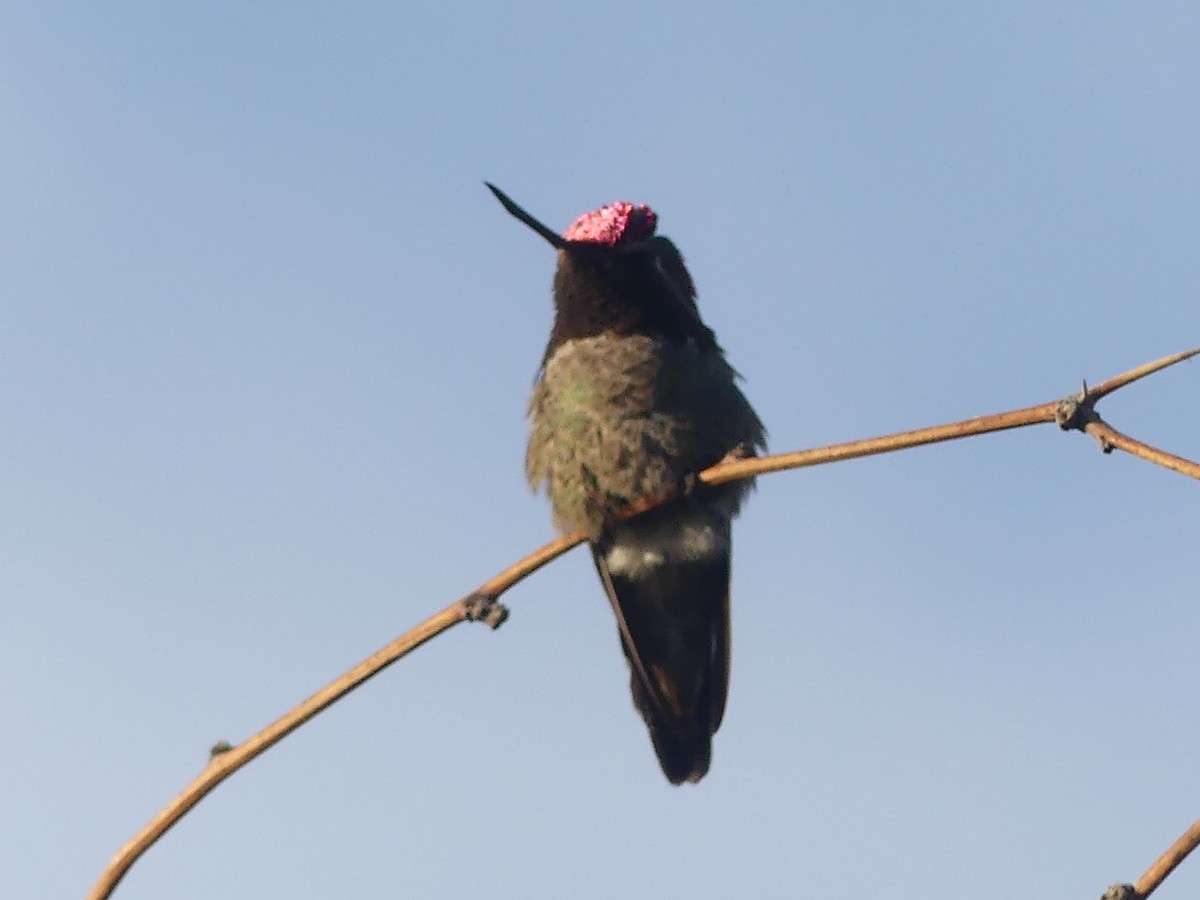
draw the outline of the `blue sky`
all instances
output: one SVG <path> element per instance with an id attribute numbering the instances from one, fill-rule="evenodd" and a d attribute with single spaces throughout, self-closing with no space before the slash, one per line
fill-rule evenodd
<path id="1" fill-rule="evenodd" d="M 547 507 L 523 485 L 524 404 L 550 324 L 551 251 L 501 210 L 481 182 L 493 180 L 554 228 L 614 198 L 650 203 L 688 259 L 702 305 L 781 452 L 1034 404 L 1200 341 L 1200 8 L 1193 3 L 770 3 L 743 10 L 704 4 L 96 4 L 13 2 L 0 25 L 0 604 L 1 873 L 13 897 L 80 897 L 112 853 L 200 770 L 215 740 L 242 740 L 364 656 L 552 536 Z M 1135 878 L 1200 812 L 1194 776 L 1198 723 L 1197 485 L 1183 478 L 1045 427 L 763 479 L 736 530 L 734 680 L 711 774 L 695 789 L 665 783 L 633 706 L 611 616 L 585 553 L 577 552 L 514 589 L 503 630 L 461 627 L 394 667 L 228 781 L 149 852 L 116 893 L 136 898 L 873 896 L 914 883 L 927 898 L 1008 898 L 1018 882 L 1045 896 L 1096 896 L 1111 882 Z M 1194 362 L 1122 391 L 1100 409 L 1116 427 L 1187 456 L 1200 457 Z M 1200 862 L 1169 880 L 1162 898 L 1195 896 Z"/>

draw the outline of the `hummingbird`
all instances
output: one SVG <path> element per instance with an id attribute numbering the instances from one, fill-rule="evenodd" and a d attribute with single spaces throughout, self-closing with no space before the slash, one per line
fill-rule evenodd
<path id="1" fill-rule="evenodd" d="M 553 325 L 528 406 L 531 429 L 524 467 L 532 489 L 545 488 L 560 532 L 586 531 L 595 566 L 616 618 L 619 636 L 630 670 L 631 698 L 646 724 L 663 773 L 671 783 L 698 782 L 710 768 L 712 739 L 725 713 L 730 668 L 730 607 L 731 521 L 752 486 L 748 479 L 714 487 L 696 482 L 695 474 L 723 460 L 752 456 L 765 448 L 765 428 L 737 384 L 738 376 L 698 312 L 695 287 L 678 248 L 657 231 L 657 215 L 649 206 L 618 201 L 582 215 L 560 237 L 490 183 L 486 184 L 506 210 L 557 249 Z M 634 503 L 670 495 L 675 499 L 622 521 L 614 515 Z"/>

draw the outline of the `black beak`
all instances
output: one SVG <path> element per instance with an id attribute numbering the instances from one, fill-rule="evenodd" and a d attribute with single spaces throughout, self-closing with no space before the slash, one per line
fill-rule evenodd
<path id="1" fill-rule="evenodd" d="M 557 249 L 562 249 L 567 243 L 561 236 L 554 232 L 519 206 L 501 190 L 489 182 L 484 183 L 509 213 L 517 219 L 535 231 Z"/>

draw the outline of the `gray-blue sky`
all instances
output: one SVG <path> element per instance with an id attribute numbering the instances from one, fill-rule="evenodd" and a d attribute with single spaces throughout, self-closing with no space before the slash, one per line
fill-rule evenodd
<path id="1" fill-rule="evenodd" d="M 549 325 L 551 252 L 500 210 L 481 182 L 493 180 L 554 227 L 617 197 L 650 203 L 689 260 L 703 307 L 782 451 L 1035 403 L 1200 341 L 1200 10 L 1194 3 L 768 4 L 736 12 L 716 4 L 408 4 L 33 4 L 8 4 L 0 31 L 0 606 L 1 873 L 13 897 L 80 896 L 114 850 L 197 772 L 214 740 L 241 740 L 352 663 L 550 536 L 548 510 L 522 483 L 523 405 Z M 611 617 L 587 560 L 578 552 L 514 590 L 504 630 L 458 629 L 386 673 L 227 783 L 153 849 L 118 890 L 121 898 L 404 896 L 434 897 L 873 896 L 905 886 L 927 897 L 1096 896 L 1108 882 L 1135 876 L 1200 810 L 1193 780 L 1197 723 L 1196 486 L 1180 477 L 1043 428 L 764 479 L 736 531 L 734 676 L 711 775 L 696 789 L 665 784 L 630 700 Z M 1200 450 L 1194 363 L 1127 390 L 1102 408 L 1116 426 L 1194 457 Z M 1177 872 L 1163 897 L 1194 895 L 1200 866 Z"/>

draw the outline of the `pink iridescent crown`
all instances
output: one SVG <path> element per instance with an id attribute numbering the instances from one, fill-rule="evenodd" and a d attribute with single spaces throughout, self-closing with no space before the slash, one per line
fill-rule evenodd
<path id="1" fill-rule="evenodd" d="M 582 215 L 563 234 L 564 240 L 576 242 L 591 242 L 611 247 L 623 243 L 633 243 L 649 237 L 655 233 L 658 215 L 646 204 L 634 204 L 624 201 L 618 201 Z"/>

